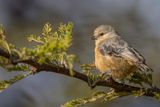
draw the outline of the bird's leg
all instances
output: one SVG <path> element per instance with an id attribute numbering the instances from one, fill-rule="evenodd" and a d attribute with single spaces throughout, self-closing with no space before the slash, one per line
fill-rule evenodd
<path id="1" fill-rule="evenodd" d="M 111 75 L 110 77 L 109 77 L 105 79 L 107 83 L 114 83 L 115 81 Z"/>

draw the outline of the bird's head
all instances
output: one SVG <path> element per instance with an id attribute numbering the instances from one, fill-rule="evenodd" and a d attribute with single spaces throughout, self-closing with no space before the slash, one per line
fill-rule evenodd
<path id="1" fill-rule="evenodd" d="M 93 33 L 92 39 L 97 40 L 104 38 L 105 38 L 110 35 L 107 34 L 112 33 L 116 32 L 115 31 L 113 27 L 109 25 L 102 25 L 98 26 L 94 31 L 94 35 Z"/>

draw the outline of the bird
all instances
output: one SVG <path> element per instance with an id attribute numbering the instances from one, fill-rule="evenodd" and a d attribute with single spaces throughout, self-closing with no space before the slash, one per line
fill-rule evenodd
<path id="1" fill-rule="evenodd" d="M 117 79 L 123 79 L 125 78 L 134 72 L 138 70 L 144 72 L 148 72 L 153 71 L 146 63 L 145 59 L 144 58 L 137 50 L 132 47 L 123 39 L 122 38 L 111 25 L 99 25 L 94 31 L 94 33 L 91 38 L 95 40 L 95 67 L 102 73 L 106 73 L 108 72 L 111 76 L 112 78 Z"/>

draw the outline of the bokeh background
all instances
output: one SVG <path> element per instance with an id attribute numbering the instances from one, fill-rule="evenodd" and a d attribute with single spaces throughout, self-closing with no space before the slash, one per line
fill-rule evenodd
<path id="1" fill-rule="evenodd" d="M 27 35 L 32 34 L 40 34 L 42 26 L 47 22 L 49 22 L 56 26 L 62 22 L 66 23 L 66 22 L 70 21 L 74 23 L 73 41 L 71 52 L 77 55 L 82 63 L 92 63 L 94 59 L 94 41 L 91 41 L 90 38 L 95 27 L 102 24 L 109 24 L 115 27 L 125 40 L 126 40 L 134 47 L 143 54 L 146 59 L 148 64 L 154 69 L 153 80 L 154 78 L 154 84 L 160 87 L 160 53 L 160 20 L 159 22 L 160 14 L 160 0 L 78 0 L 11 0 L 0 0 L 0 23 L 5 27 L 7 34 L 7 39 L 11 42 L 19 47 L 26 46 L 32 47 L 32 44 L 28 43 L 26 39 Z M 42 72 L 36 75 L 32 75 L 14 84 L 0 94 L 0 107 L 60 107 L 60 105 L 74 98 L 86 96 L 90 95 L 94 91 L 98 89 L 90 90 L 86 83 L 62 75 L 46 72 Z M 130 97 L 125 97 L 109 102 L 103 103 L 99 102 L 92 104 L 87 105 L 84 107 L 152 107 L 160 107 L 160 103 L 154 99 L 146 97 L 141 97 L 137 98 L 129 96 Z M 0 80 L 8 79 L 17 74 L 11 73 L 7 73 L 4 69 L 0 69 Z M 99 88 L 100 91 L 103 88 Z"/>

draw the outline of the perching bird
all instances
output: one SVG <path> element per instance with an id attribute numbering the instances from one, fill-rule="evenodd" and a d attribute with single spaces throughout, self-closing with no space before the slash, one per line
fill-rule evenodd
<path id="1" fill-rule="evenodd" d="M 139 70 L 143 72 L 152 71 L 152 70 L 145 62 L 145 60 L 141 54 L 133 48 L 129 46 L 127 42 L 122 39 L 115 31 L 113 27 L 109 25 L 101 25 L 95 29 L 94 32 L 93 38 L 95 39 L 95 65 L 98 70 L 103 73 L 110 72 L 112 77 L 116 79 L 123 79 L 127 76 L 134 72 L 134 71 Z"/>

